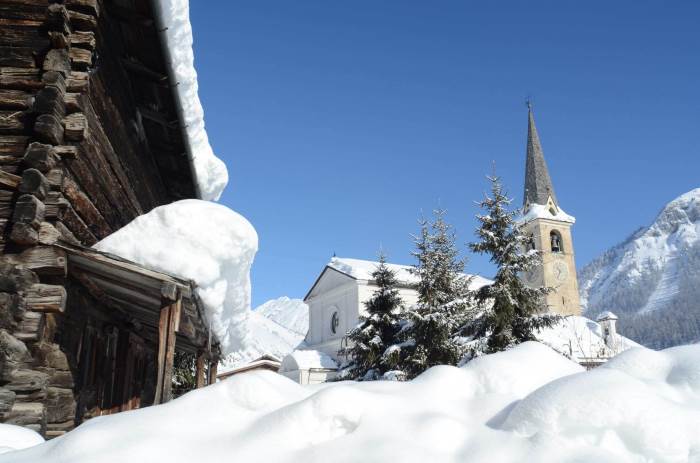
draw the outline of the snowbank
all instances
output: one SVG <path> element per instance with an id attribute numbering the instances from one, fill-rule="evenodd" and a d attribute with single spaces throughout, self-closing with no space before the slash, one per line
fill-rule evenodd
<path id="1" fill-rule="evenodd" d="M 462 367 L 434 367 L 411 382 L 342 382 L 304 388 L 277 374 L 261 371 L 241 374 L 178 399 L 168 404 L 94 419 L 63 437 L 33 448 L 0 457 L 0 462 L 27 463 L 88 463 L 167 460 L 173 463 L 196 461 L 352 462 L 356 461 L 455 462 L 637 462 L 646 461 L 664 462 L 699 461 L 700 449 L 700 344 L 658 352 L 637 348 L 625 352 L 605 366 L 588 372 L 540 343 L 526 343 L 507 352 L 482 357 Z"/>
<path id="2" fill-rule="evenodd" d="M 95 245 L 96 249 L 117 255 L 150 268 L 194 280 L 199 287 L 197 291 L 205 306 L 207 318 L 225 353 L 245 348 L 248 343 L 248 332 L 247 323 L 250 313 L 250 268 L 258 246 L 258 239 L 255 229 L 244 217 L 220 204 L 197 200 L 183 200 L 168 205 L 159 207 L 141 216 Z"/>
<path id="3" fill-rule="evenodd" d="M 11 452 L 11 451 L 24 449 L 43 443 L 44 439 L 37 433 L 27 428 L 6 424 L 0 424 L 0 454 Z"/>
<path id="4" fill-rule="evenodd" d="M 194 63 L 192 28 L 189 19 L 189 0 L 158 0 L 153 2 L 159 30 L 163 32 L 168 54 L 166 58 L 170 67 L 170 79 L 176 89 L 177 101 L 180 111 L 181 124 L 186 128 L 185 133 L 188 143 L 189 152 L 201 199 L 208 200 L 218 200 L 228 181 L 228 173 L 224 162 L 215 156 L 209 142 L 205 127 L 203 109 L 198 94 L 198 83 Z"/>

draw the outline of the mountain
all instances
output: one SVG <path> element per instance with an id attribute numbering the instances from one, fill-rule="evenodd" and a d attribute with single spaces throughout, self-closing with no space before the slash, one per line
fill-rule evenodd
<path id="1" fill-rule="evenodd" d="M 280 298 L 268 301 L 255 309 L 255 312 L 260 314 L 280 325 L 295 333 L 305 336 L 308 330 L 309 324 L 309 310 L 307 305 L 300 299 L 291 299 L 287 297 L 280 297 Z"/>
<path id="2" fill-rule="evenodd" d="M 302 344 L 308 328 L 308 307 L 302 300 L 282 297 L 267 302 L 259 306 L 249 314 L 248 327 L 250 342 L 245 350 L 234 352 L 221 361 L 219 371 L 222 373 L 246 364 L 258 358 L 264 354 L 269 354 L 281 359 Z"/>
<path id="3" fill-rule="evenodd" d="M 639 229 L 623 242 L 610 249 L 584 267 L 579 273 L 579 286 L 584 314 L 594 319 L 598 313 L 608 310 L 619 315 L 619 331 L 631 339 L 653 348 L 660 348 L 700 341 L 700 187 L 684 194 L 667 204 L 650 226 Z"/>

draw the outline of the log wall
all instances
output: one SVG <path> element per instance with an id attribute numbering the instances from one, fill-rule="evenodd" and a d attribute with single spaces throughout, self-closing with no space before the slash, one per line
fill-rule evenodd
<path id="1" fill-rule="evenodd" d="M 126 322 L 103 308 L 67 276 L 66 255 L 52 245 L 58 241 L 90 246 L 154 207 L 196 194 L 170 89 L 165 78 L 165 67 L 148 0 L 131 0 L 131 10 L 110 0 L 0 0 L 0 422 L 25 425 L 51 438 L 62 434 L 87 417 L 152 403 L 155 393 L 154 350 Z M 104 381 L 104 377 L 127 378 L 119 381 Z"/>

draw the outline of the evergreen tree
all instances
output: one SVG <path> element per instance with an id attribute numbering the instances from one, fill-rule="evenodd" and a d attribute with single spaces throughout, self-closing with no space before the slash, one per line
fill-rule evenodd
<path id="1" fill-rule="evenodd" d="M 349 363 L 343 370 L 342 379 L 376 380 L 382 378 L 387 371 L 392 370 L 394 366 L 392 361 L 384 355 L 388 347 L 396 343 L 396 336 L 400 329 L 399 320 L 399 313 L 403 303 L 399 295 L 396 277 L 393 271 L 388 268 L 384 254 L 380 254 L 379 265 L 371 275 L 378 287 L 369 300 L 365 302 L 367 315 L 360 315 L 358 325 L 347 334 L 350 347 L 341 350 L 340 354 L 349 356 Z"/>
<path id="2" fill-rule="evenodd" d="M 481 225 L 476 231 L 479 241 L 470 244 L 471 250 L 476 253 L 490 255 L 490 261 L 497 266 L 497 271 L 493 284 L 482 287 L 476 294 L 477 303 L 482 314 L 466 327 L 468 333 L 478 338 L 486 338 L 486 352 L 494 352 L 504 350 L 510 346 L 529 340 L 535 340 L 535 331 L 541 328 L 551 326 L 559 320 L 558 316 L 548 314 L 544 297 L 553 289 L 546 287 L 529 287 L 520 276 L 542 264 L 540 251 L 532 250 L 526 251 L 530 237 L 524 234 L 514 219 L 520 211 L 508 211 L 511 200 L 503 190 L 499 177 L 488 177 L 491 184 L 491 196 L 487 195 L 479 205 L 486 211 L 486 215 L 476 215 Z"/>
<path id="3" fill-rule="evenodd" d="M 432 223 L 422 219 L 420 235 L 414 237 L 416 250 L 412 253 L 418 261 L 412 272 L 420 279 L 417 284 L 418 304 L 408 311 L 401 336 L 404 341 L 401 346 L 401 355 L 395 355 L 395 360 L 410 380 L 432 366 L 441 364 L 456 365 L 462 356 L 464 349 L 455 334 L 464 323 L 470 297 L 468 289 L 469 279 L 463 275 L 464 263 L 458 256 L 453 228 L 444 220 L 445 211 L 436 209 Z"/>

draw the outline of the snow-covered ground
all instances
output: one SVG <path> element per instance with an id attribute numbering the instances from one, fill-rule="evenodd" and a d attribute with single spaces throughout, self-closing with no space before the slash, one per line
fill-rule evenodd
<path id="1" fill-rule="evenodd" d="M 189 463 L 193 461 L 362 462 L 524 462 L 699 462 L 700 454 L 700 345 L 684 346 L 658 352 L 641 348 L 630 349 L 603 366 L 588 372 L 542 344 L 530 342 L 506 352 L 481 357 L 460 368 L 442 366 L 432 368 L 411 382 L 340 382 L 306 388 L 272 372 L 258 371 L 238 375 L 163 405 L 92 419 L 64 436 L 32 448 L 0 456 L 1 463 L 82 463 L 166 461 L 173 463 Z"/>
<path id="2" fill-rule="evenodd" d="M 266 353 L 281 359 L 302 345 L 308 326 L 308 307 L 302 300 L 283 297 L 265 303 L 255 309 L 250 315 L 248 322 L 249 340 L 245 348 L 231 353 L 219 363 L 219 373 L 223 373 L 244 365 L 259 358 Z"/>
<path id="3" fill-rule="evenodd" d="M 242 216 L 221 204 L 198 200 L 183 200 L 158 207 L 138 217 L 121 229 L 93 246 L 99 250 L 117 255 L 152 269 L 194 280 L 198 286 L 197 291 L 205 307 L 207 318 L 225 353 L 245 349 L 250 339 L 247 324 L 250 313 L 250 270 L 258 245 L 257 233 L 251 224 Z"/>

